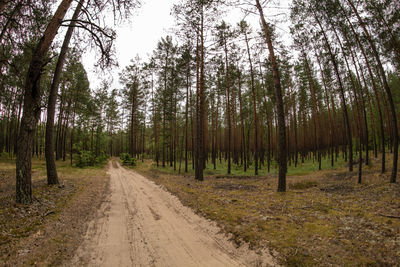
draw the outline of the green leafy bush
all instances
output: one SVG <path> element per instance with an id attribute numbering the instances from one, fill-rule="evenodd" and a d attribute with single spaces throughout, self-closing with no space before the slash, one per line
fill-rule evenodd
<path id="1" fill-rule="evenodd" d="M 78 158 L 76 164 L 76 166 L 82 168 L 88 166 L 94 166 L 96 162 L 96 158 L 94 154 L 90 151 L 81 150 L 83 151 L 78 151 Z"/>
<path id="2" fill-rule="evenodd" d="M 84 151 L 82 142 L 73 145 L 73 152 L 77 154 L 76 162 L 76 166 L 82 168 L 89 166 L 101 166 L 105 164 L 108 160 L 109 156 L 103 151 L 101 151 L 99 155 L 96 156 L 95 154 L 90 151 L 85 150 Z"/>
<path id="3" fill-rule="evenodd" d="M 135 158 L 131 157 L 130 156 L 128 153 L 122 153 L 120 156 L 121 161 L 123 165 L 131 166 L 135 166 L 136 165 L 136 161 Z"/>
<path id="4" fill-rule="evenodd" d="M 106 153 L 105 154 L 103 150 L 96 158 L 96 165 L 103 165 L 108 161 L 109 157 Z"/>

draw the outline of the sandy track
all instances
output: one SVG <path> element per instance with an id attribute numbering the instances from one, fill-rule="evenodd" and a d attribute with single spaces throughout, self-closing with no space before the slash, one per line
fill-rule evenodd
<path id="1" fill-rule="evenodd" d="M 197 215 L 190 209 L 182 205 L 178 199 L 134 171 L 123 168 L 117 162 L 113 162 L 109 167 L 111 194 L 102 206 L 96 219 L 90 222 L 85 240 L 77 251 L 73 259 L 66 265 L 111 266 L 226 266 L 264 266 L 273 265 L 272 258 L 265 252 L 260 255 L 244 247 L 236 248 L 224 235 L 220 234 L 220 229 L 212 223 Z"/>

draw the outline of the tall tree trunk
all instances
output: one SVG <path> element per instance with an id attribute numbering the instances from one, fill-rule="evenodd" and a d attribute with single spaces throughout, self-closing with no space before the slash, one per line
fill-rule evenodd
<path id="1" fill-rule="evenodd" d="M 197 163 L 195 167 L 196 168 L 195 173 L 195 179 L 202 181 L 203 179 L 203 172 L 205 161 L 204 156 L 204 128 L 205 108 L 205 95 L 204 72 L 204 8 L 205 7 L 201 6 L 200 15 L 200 44 L 199 46 L 200 50 L 200 54 L 198 60 L 199 65 L 198 96 L 198 102 L 199 100 L 198 109 L 197 134 L 197 160 L 196 158 Z"/>
<path id="2" fill-rule="evenodd" d="M 319 171 L 320 169 L 321 171 L 321 158 L 320 151 L 321 139 L 320 134 L 321 136 L 320 128 L 321 130 L 318 106 L 316 95 L 313 78 L 312 77 L 311 68 L 308 61 L 305 51 L 303 49 L 303 58 L 304 56 L 307 71 L 307 75 L 308 77 L 310 90 L 311 94 L 313 111 L 314 123 L 315 140 L 316 144 L 316 150 L 318 154 Z"/>
<path id="3" fill-rule="evenodd" d="M 251 85 L 252 97 L 253 103 L 253 107 L 254 127 L 254 149 L 255 151 L 254 156 L 255 164 L 254 162 L 255 170 L 255 175 L 258 175 L 258 130 L 257 109 L 256 94 L 255 90 L 254 77 L 253 65 L 252 64 L 250 48 L 249 47 L 247 34 L 246 32 L 244 33 L 245 37 L 246 45 L 249 63 L 250 67 Z"/>
<path id="4" fill-rule="evenodd" d="M 72 125 L 70 139 L 70 166 L 72 166 L 73 160 L 73 139 L 75 127 L 75 122 L 76 110 L 76 106 L 74 106 L 74 110 L 72 120 Z"/>
<path id="5" fill-rule="evenodd" d="M 315 18 L 323 34 L 327 49 L 334 67 L 334 70 L 339 83 L 340 94 L 342 102 L 344 116 L 345 122 L 346 132 L 348 141 L 349 155 L 349 171 L 353 171 L 353 153 L 352 140 L 352 136 L 349 117 L 346 103 L 346 99 L 344 93 L 344 89 L 337 62 L 328 39 L 320 21 L 316 15 Z"/>
<path id="6" fill-rule="evenodd" d="M 332 168 L 334 165 L 334 157 L 333 153 L 334 141 L 334 137 L 335 129 L 333 125 L 333 121 L 332 117 L 331 112 L 329 101 L 329 97 L 327 91 L 327 87 L 325 77 L 321 64 L 319 56 L 316 55 L 317 60 L 318 64 L 321 74 L 323 84 L 325 100 L 328 111 L 329 122 L 330 130 L 330 138 L 331 152 L 332 150 L 331 157 L 331 164 Z"/>
<path id="7" fill-rule="evenodd" d="M 352 24 L 344 11 L 343 7 L 341 7 L 342 13 L 346 19 L 349 25 L 354 37 L 355 38 L 360 49 L 366 64 L 369 76 L 371 80 L 372 88 L 374 92 L 375 99 L 377 106 L 379 119 L 379 123 L 381 136 L 381 147 L 382 153 L 381 168 L 381 172 L 384 173 L 386 168 L 385 165 L 386 161 L 385 148 L 385 137 L 384 126 L 383 115 L 377 87 L 375 78 L 373 75 L 370 64 L 363 45 L 360 40 Z M 361 67 L 360 68 L 364 84 L 367 85 L 360 63 L 357 64 Z M 344 30 L 344 36 L 348 42 L 349 38 Z"/>
<path id="8" fill-rule="evenodd" d="M 227 104 L 227 117 L 228 135 L 227 156 L 228 163 L 227 172 L 229 175 L 231 172 L 231 136 L 232 134 L 231 117 L 230 90 L 229 68 L 228 55 L 226 40 L 224 36 L 224 41 L 225 61 L 225 72 L 226 84 Z"/>
<path id="9" fill-rule="evenodd" d="M 359 23 L 369 43 L 376 60 L 377 66 L 382 78 L 384 88 L 387 95 L 388 100 L 391 113 L 392 130 L 393 138 L 393 147 L 394 151 L 393 156 L 393 163 L 392 172 L 390 180 L 391 184 L 396 182 L 397 171 L 398 151 L 399 137 L 396 112 L 392 96 L 391 90 L 387 81 L 386 75 L 382 64 L 380 58 L 379 54 L 375 45 L 369 33 L 366 28 L 364 23 L 357 10 L 351 0 L 347 0 L 352 9 L 357 17 Z"/>
<path id="10" fill-rule="evenodd" d="M 32 202 L 31 173 L 31 159 L 33 139 L 35 134 L 36 126 L 38 120 L 40 116 L 41 107 L 40 80 L 45 57 L 56 35 L 62 21 L 73 0 L 63 0 L 59 5 L 53 17 L 49 23 L 33 54 L 31 62 L 29 67 L 25 84 L 24 103 L 20 132 L 18 138 L 18 144 L 16 166 L 16 199 L 17 203 L 27 204 Z"/>
<path id="11" fill-rule="evenodd" d="M 256 5 L 259 12 L 267 44 L 268 47 L 273 75 L 275 93 L 276 103 L 276 110 L 278 118 L 278 155 L 279 169 L 278 192 L 282 192 L 286 191 L 286 183 L 287 161 L 286 134 L 284 106 L 280 79 L 278 66 L 275 55 L 274 50 L 272 43 L 271 34 L 268 25 L 265 20 L 262 8 L 258 0 L 256 0 Z"/>
<path id="12" fill-rule="evenodd" d="M 240 112 L 241 130 L 241 135 L 242 139 L 241 146 L 242 147 L 241 150 L 243 160 L 243 164 L 244 172 L 248 171 L 247 170 L 246 150 L 245 133 L 244 119 L 242 107 L 242 98 L 241 79 L 241 75 L 239 72 L 239 76 L 238 79 L 239 79 L 238 83 L 239 91 L 239 108 Z"/>
<path id="13" fill-rule="evenodd" d="M 57 98 L 58 91 L 61 75 L 65 60 L 68 48 L 73 32 L 75 24 L 81 10 L 84 0 L 80 0 L 75 10 L 70 24 L 64 39 L 60 52 L 56 66 L 54 74 L 52 83 L 50 88 L 47 111 L 46 131 L 45 144 L 46 170 L 47 168 L 47 183 L 50 185 L 59 183 L 56 167 L 54 155 L 54 125 L 55 109 Z"/>
<path id="14" fill-rule="evenodd" d="M 65 96 L 64 91 L 65 93 L 65 81 L 63 81 L 61 93 L 60 98 L 59 110 L 57 126 L 56 135 L 56 142 L 55 146 L 56 154 L 56 160 L 59 160 L 61 153 L 61 136 L 62 130 L 61 126 L 63 123 L 63 119 Z"/>
<path id="15" fill-rule="evenodd" d="M 190 78 L 190 66 L 188 63 L 188 67 L 186 75 L 186 97 L 185 116 L 185 173 L 189 172 L 188 171 L 188 117 L 189 99 L 189 90 L 190 84 L 189 86 Z"/>

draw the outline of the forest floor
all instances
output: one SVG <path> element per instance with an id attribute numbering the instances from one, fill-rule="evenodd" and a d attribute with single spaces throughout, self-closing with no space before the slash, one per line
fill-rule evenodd
<path id="1" fill-rule="evenodd" d="M 389 173 L 379 174 L 380 161 L 374 158 L 369 167 L 364 168 L 362 184 L 357 184 L 357 172 L 349 172 L 343 163 L 335 169 L 319 171 L 289 170 L 287 181 L 289 190 L 285 193 L 277 193 L 277 175 L 273 174 L 254 177 L 250 171 L 245 175 L 220 175 L 219 166 L 215 172 L 209 166 L 205 171 L 206 176 L 203 182 L 195 181 L 192 174 L 179 174 L 171 167 L 157 168 L 152 161 L 139 162 L 134 169 L 177 196 L 183 204 L 193 209 L 201 215 L 218 223 L 238 246 L 245 243 L 255 250 L 268 248 L 280 264 L 290 266 L 400 266 L 400 184 L 389 184 Z"/>
<path id="2" fill-rule="evenodd" d="M 66 260 L 72 258 L 82 240 L 87 228 L 87 222 L 93 218 L 104 199 L 108 194 L 109 178 L 104 168 L 88 168 L 82 169 L 69 166 L 68 162 L 56 162 L 60 181 L 60 185 L 50 186 L 46 185 L 46 169 L 44 160 L 32 159 L 33 173 L 32 177 L 34 201 L 32 205 L 20 205 L 15 203 L 15 160 L 1 158 L 0 164 L 0 266 L 57 266 Z"/>
<path id="3" fill-rule="evenodd" d="M 233 266 L 237 265 L 258 266 L 279 264 L 289 266 L 400 266 L 400 184 L 389 184 L 389 171 L 383 175 L 379 173 L 379 160 L 373 160 L 371 166 L 364 168 L 363 184 L 357 184 L 357 172 L 349 173 L 343 162 L 335 169 L 315 171 L 315 165 L 306 163 L 295 170 L 289 168 L 288 193 L 276 193 L 277 181 L 276 169 L 269 175 L 264 169 L 261 176 L 254 177 L 251 170 L 245 173 L 234 166 L 234 175 L 223 174 L 224 166 L 218 166 L 216 172 L 210 168 L 205 169 L 206 178 L 203 182 L 195 181 L 192 174 L 177 174 L 172 167 L 158 168 L 149 159 L 139 163 L 131 170 L 121 167 L 115 160 L 105 168 L 75 168 L 64 162 L 57 162 L 61 186 L 46 186 L 45 161 L 33 159 L 33 185 L 34 203 L 28 206 L 15 204 L 15 161 L 0 159 L 0 266 L 54 265 L 75 266 L 85 265 L 96 266 L 103 265 L 190 266 L 194 265 L 215 266 Z"/>

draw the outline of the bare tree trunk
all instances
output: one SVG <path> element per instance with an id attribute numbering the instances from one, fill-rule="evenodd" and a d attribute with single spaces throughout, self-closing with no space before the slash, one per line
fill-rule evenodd
<path id="1" fill-rule="evenodd" d="M 346 99 L 344 93 L 344 89 L 341 77 L 339 72 L 338 65 L 327 37 L 325 32 L 317 16 L 315 18 L 323 34 L 330 57 L 334 67 L 335 73 L 337 77 L 339 84 L 340 94 L 342 102 L 346 129 L 349 149 L 349 171 L 353 171 L 353 153 L 352 140 L 352 136 L 349 117 L 346 103 Z"/>
<path id="2" fill-rule="evenodd" d="M 187 70 L 186 89 L 186 97 L 185 116 L 185 173 L 189 172 L 188 171 L 188 117 L 189 99 L 189 93 L 190 71 L 190 67 L 189 65 Z"/>
<path id="3" fill-rule="evenodd" d="M 239 98 L 239 105 L 240 115 L 241 127 L 241 131 L 242 143 L 241 141 L 242 146 L 241 151 L 243 160 L 243 164 L 244 172 L 248 171 L 247 170 L 246 151 L 245 133 L 244 126 L 244 119 L 242 107 L 242 99 L 241 80 L 241 76 L 239 72 L 239 82 L 238 80 L 239 86 L 238 84 L 239 90 L 238 94 Z"/>
<path id="4" fill-rule="evenodd" d="M 254 163 L 255 169 L 255 175 L 258 175 L 258 128 L 257 111 L 256 92 L 255 93 L 254 76 L 253 67 L 251 57 L 250 49 L 249 47 L 247 34 L 246 32 L 244 33 L 245 37 L 246 44 L 247 50 L 249 63 L 250 67 L 251 85 L 252 94 L 253 106 L 254 126 L 254 148 L 255 152 L 254 156 L 255 164 Z"/>
<path id="5" fill-rule="evenodd" d="M 392 128 L 393 140 L 393 147 L 394 151 L 393 156 L 393 163 L 392 172 L 390 180 L 391 184 L 396 182 L 397 171 L 398 153 L 399 136 L 397 121 L 395 108 L 392 96 L 391 90 L 387 81 L 385 72 L 382 65 L 379 54 L 375 45 L 370 35 L 365 26 L 363 21 L 353 3 L 349 0 L 347 1 L 353 10 L 370 45 L 376 60 L 377 66 L 382 78 L 384 88 L 388 98 L 391 115 Z"/>
<path id="6" fill-rule="evenodd" d="M 227 173 L 230 174 L 231 172 L 231 124 L 231 117 L 230 92 L 229 76 L 228 72 L 229 70 L 228 67 L 228 62 L 227 55 L 225 55 L 225 61 L 226 74 L 225 72 L 226 80 L 226 89 L 227 99 L 226 108 L 228 133 L 227 140 L 228 138 L 227 151 L 227 162 L 228 160 Z M 225 49 L 225 53 L 227 53 L 226 47 Z"/>
<path id="7" fill-rule="evenodd" d="M 313 111 L 313 116 L 315 121 L 314 126 L 315 134 L 316 150 L 318 154 L 319 170 L 321 170 L 321 160 L 320 149 L 321 141 L 320 122 L 318 106 L 315 89 L 314 86 L 314 82 L 311 75 L 311 70 L 305 51 L 303 51 L 303 55 L 305 60 L 307 72 L 308 79 L 309 81 L 309 85 L 311 94 Z"/>
<path id="8" fill-rule="evenodd" d="M 25 86 L 24 104 L 20 132 L 18 138 L 18 143 L 16 167 L 16 199 L 17 203 L 27 204 L 32 202 L 31 173 L 31 159 L 33 140 L 35 133 L 37 122 L 40 116 L 41 107 L 40 82 L 41 75 L 45 57 L 56 35 L 62 21 L 73 0 L 63 0 L 59 5 L 53 17 L 47 27 L 34 52 L 27 75 Z"/>
<path id="9" fill-rule="evenodd" d="M 198 144 L 197 149 L 197 155 L 198 155 L 196 160 L 199 164 L 196 164 L 195 179 L 202 181 L 203 179 L 203 172 L 205 160 L 204 157 L 204 129 L 205 107 L 205 97 L 204 90 L 205 92 L 204 83 L 204 20 L 203 7 L 201 7 L 200 38 L 200 51 L 199 64 L 200 62 L 199 69 L 199 88 L 198 93 L 199 107 L 198 105 L 199 110 L 197 128 L 197 133 L 198 138 L 197 143 Z"/>
<path id="10" fill-rule="evenodd" d="M 54 155 L 54 125 L 55 109 L 57 98 L 58 91 L 61 75 L 65 60 L 68 48 L 73 32 L 75 24 L 81 10 L 84 0 L 80 0 L 75 10 L 70 24 L 64 39 L 63 44 L 60 51 L 54 74 L 52 83 L 50 88 L 47 111 L 46 131 L 45 144 L 46 170 L 47 168 L 47 183 L 50 185 L 59 183 L 56 167 Z"/>
<path id="11" fill-rule="evenodd" d="M 286 192 L 286 183 L 287 161 L 286 134 L 284 106 L 281 85 L 279 73 L 278 65 L 276 61 L 274 50 L 272 43 L 271 34 L 268 26 L 265 20 L 262 8 L 258 0 L 256 0 L 256 5 L 259 12 L 268 48 L 272 67 L 273 76 L 275 93 L 276 103 L 276 108 L 278 119 L 278 151 L 279 173 L 278 188 L 278 192 Z"/>

